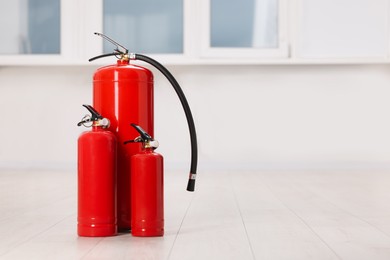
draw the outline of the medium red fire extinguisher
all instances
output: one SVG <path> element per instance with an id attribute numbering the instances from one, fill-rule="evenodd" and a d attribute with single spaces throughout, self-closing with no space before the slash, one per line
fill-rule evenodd
<path id="1" fill-rule="evenodd" d="M 136 129 L 140 136 L 133 140 L 125 141 L 124 144 L 136 142 L 142 143 L 142 151 L 136 154 L 131 157 L 131 232 L 133 236 L 149 237 L 152 236 L 163 236 L 164 232 L 164 193 L 163 188 L 164 184 L 163 177 L 163 156 L 153 151 L 158 147 L 158 142 L 151 137 L 148 133 L 139 126 L 135 124 L 130 124 Z"/>
<path id="2" fill-rule="evenodd" d="M 142 150 L 140 146 L 124 145 L 124 141 L 136 138 L 137 132 L 128 124 L 133 122 L 144 127 L 145 131 L 154 137 L 154 115 L 153 111 L 154 107 L 153 78 L 151 71 L 143 67 L 131 64 L 130 61 L 140 60 L 147 63 L 158 69 L 170 82 L 178 96 L 183 107 L 188 123 L 191 141 L 191 164 L 187 191 L 194 191 L 197 168 L 197 140 L 194 122 L 191 111 L 185 96 L 180 86 L 174 77 L 165 67 L 155 60 L 144 55 L 131 53 L 124 47 L 103 34 L 95 33 L 116 46 L 114 52 L 97 56 L 88 61 L 110 56 L 116 56 L 118 59 L 117 64 L 103 67 L 98 69 L 95 73 L 93 79 L 93 106 L 110 120 L 111 125 L 108 129 L 116 135 L 118 141 L 117 186 L 117 207 L 118 229 L 123 230 L 128 230 L 131 226 L 131 189 L 130 185 L 131 159 L 132 155 L 139 154 Z"/>
<path id="3" fill-rule="evenodd" d="M 108 119 L 104 118 L 90 105 L 82 105 L 88 109 L 92 116 L 85 116 L 77 125 L 80 126 L 92 123 L 92 131 L 83 132 L 78 139 L 78 236 L 96 237 L 97 236 L 111 236 L 116 235 L 117 231 L 116 210 L 116 161 L 117 141 L 115 135 L 110 131 L 106 130 L 110 123 Z"/>

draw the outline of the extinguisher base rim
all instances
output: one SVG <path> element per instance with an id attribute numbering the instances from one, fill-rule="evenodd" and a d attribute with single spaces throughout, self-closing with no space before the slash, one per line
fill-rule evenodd
<path id="1" fill-rule="evenodd" d="M 117 234 L 117 227 L 118 226 L 114 225 L 94 226 L 94 227 L 82 225 L 79 224 L 78 227 L 78 236 L 83 237 L 99 237 L 116 236 Z"/>
<path id="2" fill-rule="evenodd" d="M 164 229 L 154 230 L 149 230 L 137 229 L 139 230 L 133 229 L 131 233 L 132 233 L 132 236 L 139 237 L 160 237 L 164 235 Z"/>

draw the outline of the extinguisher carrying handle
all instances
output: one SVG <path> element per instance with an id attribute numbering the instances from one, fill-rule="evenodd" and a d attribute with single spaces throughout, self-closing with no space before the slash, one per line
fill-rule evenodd
<path id="1" fill-rule="evenodd" d="M 145 61 L 144 62 L 148 63 L 157 69 L 166 77 L 173 87 L 177 94 L 183 107 L 186 116 L 190 134 L 191 144 L 191 162 L 189 180 L 187 186 L 187 191 L 194 191 L 195 187 L 195 184 L 197 169 L 198 154 L 197 143 L 196 131 L 194 122 L 190 107 L 184 94 L 179 84 L 170 72 L 161 64 L 157 61 L 147 56 L 140 54 L 129 54 L 130 59 Z"/>

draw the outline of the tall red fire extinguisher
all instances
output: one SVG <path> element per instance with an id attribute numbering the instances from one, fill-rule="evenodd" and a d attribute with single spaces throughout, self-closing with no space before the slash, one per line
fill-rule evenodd
<path id="1" fill-rule="evenodd" d="M 106 130 L 110 123 L 108 119 L 104 118 L 91 106 L 87 105 L 82 105 L 88 109 L 92 116 L 85 116 L 77 126 L 85 125 L 91 123 L 92 125 L 92 131 L 83 132 L 78 139 L 78 236 L 111 236 L 117 234 L 116 209 L 116 159 L 117 141 L 115 135 L 110 131 Z"/>
<path id="2" fill-rule="evenodd" d="M 164 193 L 163 188 L 164 184 L 163 177 L 163 156 L 153 151 L 158 147 L 158 142 L 151 137 L 146 131 L 136 124 L 130 124 L 136 129 L 140 136 L 133 140 L 125 141 L 124 144 L 141 142 L 142 146 L 142 151 L 136 154 L 131 157 L 131 231 L 133 236 L 140 236 L 144 237 L 149 236 L 163 236 L 164 232 Z"/>
<path id="3" fill-rule="evenodd" d="M 139 60 L 147 63 L 158 69 L 170 82 L 178 96 L 183 107 L 188 123 L 191 141 L 191 163 L 189 179 L 187 187 L 187 191 L 194 191 L 197 168 L 197 142 L 194 122 L 191 111 L 185 96 L 180 86 L 174 77 L 165 67 L 155 60 L 144 55 L 139 54 L 129 53 L 127 49 L 101 33 L 94 33 L 113 43 L 116 47 L 114 52 L 97 56 L 89 60 L 91 61 L 100 58 L 111 56 L 115 56 L 119 59 L 116 64 L 107 66 L 97 69 L 93 78 L 93 106 L 110 120 L 111 125 L 108 129 L 116 135 L 118 143 L 117 166 L 117 207 L 118 229 L 123 230 L 127 230 L 131 228 L 131 189 L 130 185 L 131 157 L 142 152 L 141 146 L 124 145 L 124 141 L 131 139 L 135 139 L 137 135 L 137 131 L 130 126 L 130 123 L 135 123 L 144 127 L 145 131 L 154 137 L 154 105 L 153 76 L 151 71 L 143 67 L 131 64 L 130 61 Z"/>
<path id="4" fill-rule="evenodd" d="M 144 126 L 146 131 L 154 136 L 154 111 L 153 107 L 154 101 L 153 80 L 153 76 L 150 70 L 134 65 L 130 65 L 127 58 L 117 60 L 117 64 L 103 67 L 98 69 L 94 74 L 93 79 L 93 106 L 110 120 L 111 125 L 108 129 L 116 135 L 118 142 L 117 174 L 117 206 L 118 228 L 121 230 L 129 230 L 131 225 L 131 211 L 130 207 L 131 201 L 130 178 L 130 160 L 131 156 L 141 151 L 140 146 L 126 146 L 122 143 L 129 137 L 134 139 L 137 134 L 129 124 L 133 122 Z"/>

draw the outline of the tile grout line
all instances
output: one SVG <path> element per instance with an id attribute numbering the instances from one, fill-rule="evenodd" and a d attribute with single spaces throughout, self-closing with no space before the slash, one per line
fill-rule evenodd
<path id="1" fill-rule="evenodd" d="M 171 255 L 177 239 L 180 232 L 185 219 L 190 208 L 195 197 L 195 194 L 191 199 L 191 200 L 185 212 L 182 220 L 179 227 L 177 232 L 176 233 L 175 237 L 170 250 L 169 251 L 167 258 L 168 259 L 170 259 Z"/>
<path id="2" fill-rule="evenodd" d="M 390 235 L 383 231 L 375 225 L 371 223 L 363 218 L 354 214 L 347 210 L 342 208 L 336 204 L 334 202 L 323 196 L 318 194 L 319 193 L 314 192 L 310 189 L 309 188 L 310 192 L 311 192 L 315 194 L 323 199 L 332 205 L 336 208 L 357 219 L 358 219 L 363 222 L 367 224 L 375 229 L 386 236 L 386 237 L 390 238 Z"/>
<path id="3" fill-rule="evenodd" d="M 342 259 L 336 252 L 311 226 L 300 216 L 292 209 L 278 197 L 268 183 L 264 181 L 264 178 L 263 181 L 264 185 L 268 188 L 275 197 L 278 200 L 292 213 L 308 228 L 311 232 L 317 236 L 320 240 L 338 259 L 342 260 Z"/>
<path id="4" fill-rule="evenodd" d="M 9 220 L 10 219 L 23 215 L 33 212 L 37 210 L 44 209 L 44 208 L 52 206 L 53 204 L 57 204 L 62 201 L 67 200 L 74 197 L 73 194 L 72 195 L 68 195 L 59 199 L 53 200 L 55 201 L 48 202 L 33 209 L 21 212 L 15 213 L 11 215 L 4 218 L 0 218 L 0 222 Z"/>
<path id="5" fill-rule="evenodd" d="M 100 237 L 99 241 L 95 244 L 81 257 L 78 259 L 83 259 L 89 255 L 93 250 L 94 249 L 98 246 L 97 245 L 101 243 L 104 239 L 104 237 Z"/>
<path id="6" fill-rule="evenodd" d="M 4 256 L 11 252 L 13 250 L 27 243 L 37 237 L 46 232 L 57 225 L 65 220 L 70 217 L 74 215 L 74 213 L 63 218 L 54 224 L 39 232 L 31 236 L 30 237 L 19 244 L 13 247 L 4 253 L 2 254 L 0 254 L 0 256 Z"/>
<path id="7" fill-rule="evenodd" d="M 253 248 L 251 241 L 249 237 L 249 236 L 242 213 L 237 197 L 234 187 L 232 179 L 232 176 L 230 172 L 229 174 L 230 178 L 230 182 L 234 197 L 236 205 L 238 209 L 241 219 L 245 232 L 249 245 L 253 259 L 255 260 L 256 259 Z"/>

